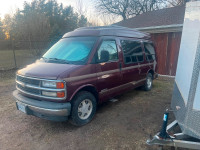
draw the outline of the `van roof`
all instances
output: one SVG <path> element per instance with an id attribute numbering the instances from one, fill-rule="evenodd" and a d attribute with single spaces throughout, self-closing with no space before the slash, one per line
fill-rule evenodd
<path id="1" fill-rule="evenodd" d="M 110 25 L 112 26 L 105 26 L 89 27 L 85 27 L 79 28 L 71 32 L 64 34 L 63 38 L 69 37 L 86 36 L 111 36 L 126 37 L 142 39 L 150 39 L 150 34 L 146 33 L 133 29 L 125 27 L 123 27 L 115 25 Z"/>

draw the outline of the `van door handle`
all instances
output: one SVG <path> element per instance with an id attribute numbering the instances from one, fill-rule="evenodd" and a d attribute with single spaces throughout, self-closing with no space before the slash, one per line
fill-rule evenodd
<path id="1" fill-rule="evenodd" d="M 122 69 L 122 65 L 120 61 L 119 66 L 120 72 Z"/>

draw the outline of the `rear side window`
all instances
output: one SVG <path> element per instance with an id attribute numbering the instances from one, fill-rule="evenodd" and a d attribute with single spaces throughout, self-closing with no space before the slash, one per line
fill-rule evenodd
<path id="1" fill-rule="evenodd" d="M 146 60 L 150 61 L 155 60 L 155 50 L 152 44 L 148 43 L 144 43 L 145 52 L 146 58 Z"/>
<path id="2" fill-rule="evenodd" d="M 109 57 L 108 55 L 109 58 L 106 60 L 110 61 L 114 61 L 118 60 L 118 55 L 117 48 L 115 40 L 104 40 L 101 45 L 98 51 L 97 50 L 98 59 L 97 57 L 99 63 L 100 62 L 105 62 L 104 59 L 105 59 L 104 56 L 105 58 L 104 54 L 105 52 L 109 53 Z"/>
<path id="3" fill-rule="evenodd" d="M 142 46 L 141 48 L 141 43 L 136 41 L 125 40 L 121 40 L 121 44 L 123 51 L 124 56 L 124 60 L 126 64 L 133 63 L 142 62 L 144 60 Z"/>

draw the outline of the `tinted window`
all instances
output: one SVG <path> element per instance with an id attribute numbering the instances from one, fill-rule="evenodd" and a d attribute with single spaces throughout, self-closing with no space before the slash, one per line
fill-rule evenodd
<path id="1" fill-rule="evenodd" d="M 155 50 L 152 44 L 148 43 L 144 43 L 145 52 L 146 58 L 149 62 L 150 61 L 155 60 Z"/>
<path id="2" fill-rule="evenodd" d="M 103 41 L 97 53 L 97 57 L 99 63 L 100 62 L 113 61 L 118 60 L 118 54 L 115 40 L 105 40 L 107 41 Z M 105 59 L 106 56 L 107 58 L 107 55 L 108 53 L 108 58 L 109 59 Z M 106 55 L 105 53 L 106 53 L 107 53 Z"/>
<path id="3" fill-rule="evenodd" d="M 144 60 L 143 55 L 142 46 L 141 48 L 141 43 L 139 42 L 126 40 L 122 40 L 121 43 L 122 48 L 123 50 L 125 63 L 133 63 L 142 62 Z"/>

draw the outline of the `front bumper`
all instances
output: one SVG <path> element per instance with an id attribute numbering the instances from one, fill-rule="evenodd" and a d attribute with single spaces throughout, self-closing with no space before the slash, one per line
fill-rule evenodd
<path id="1" fill-rule="evenodd" d="M 70 115 L 71 109 L 71 105 L 69 102 L 65 103 L 59 103 L 46 101 L 42 101 L 35 99 L 26 97 L 20 94 L 19 91 L 15 90 L 13 93 L 13 95 L 16 101 L 16 105 L 18 110 L 20 110 L 28 115 L 31 115 L 39 117 L 45 119 L 55 121 L 64 121 L 68 120 L 68 116 Z"/>

